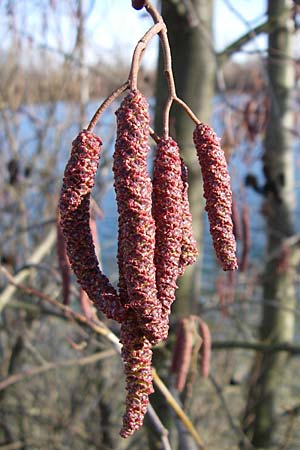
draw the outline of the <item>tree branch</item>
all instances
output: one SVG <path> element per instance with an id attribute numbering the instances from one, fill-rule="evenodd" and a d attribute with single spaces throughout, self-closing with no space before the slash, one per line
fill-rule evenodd
<path id="1" fill-rule="evenodd" d="M 56 241 L 56 232 L 55 228 L 51 228 L 51 229 L 47 237 L 43 241 L 37 248 L 32 255 L 32 256 L 28 261 L 28 265 L 36 265 L 47 255 L 54 245 Z M 10 284 L 12 285 L 6 287 L 0 295 L 0 313 L 9 301 L 11 297 L 15 292 L 17 288 L 14 284 Z M 31 268 L 26 268 L 21 270 L 18 274 L 14 276 L 14 282 L 17 284 L 22 282 L 28 277 L 31 272 Z"/>
<path id="2" fill-rule="evenodd" d="M 300 346 L 294 345 L 288 343 L 270 344 L 258 342 L 229 341 L 216 341 L 212 343 L 212 350 L 237 349 L 244 349 L 248 350 L 259 351 L 265 353 L 287 352 L 292 355 L 296 355 L 300 354 Z"/>
<path id="3" fill-rule="evenodd" d="M 115 355 L 115 351 L 111 348 L 110 350 L 98 352 L 97 353 L 80 358 L 67 360 L 68 361 L 62 361 L 46 363 L 40 366 L 29 369 L 20 373 L 14 374 L 8 377 L 0 382 L 0 391 L 5 389 L 10 386 L 19 382 L 21 382 L 28 378 L 38 375 L 47 371 L 64 367 L 81 366 L 95 363 L 101 360 Z"/>

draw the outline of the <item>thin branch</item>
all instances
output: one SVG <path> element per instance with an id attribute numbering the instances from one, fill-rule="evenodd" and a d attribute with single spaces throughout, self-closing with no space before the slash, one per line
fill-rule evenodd
<path id="1" fill-rule="evenodd" d="M 88 131 L 93 132 L 94 128 L 98 121 L 101 115 L 110 104 L 114 102 L 127 88 L 128 90 L 129 84 L 127 80 L 126 82 L 112 92 L 109 97 L 107 97 L 99 107 L 95 113 L 87 128 Z"/>
<path id="2" fill-rule="evenodd" d="M 259 35 L 263 33 L 267 33 L 270 29 L 270 25 L 269 21 L 265 21 L 265 22 L 255 27 L 240 37 L 235 41 L 229 45 L 222 51 L 217 53 L 217 58 L 220 64 L 224 64 L 229 57 L 234 53 L 238 51 L 241 47 Z"/>
<path id="3" fill-rule="evenodd" d="M 8 280 L 15 288 L 37 297 L 59 309 L 65 316 L 89 327 L 95 332 L 107 338 L 114 346 L 114 350 L 119 354 L 121 353 L 121 345 L 117 336 L 100 321 L 94 322 L 90 321 L 83 315 L 74 311 L 69 307 L 58 302 L 47 295 L 31 287 L 16 283 L 14 277 L 2 266 L 1 270 Z M 200 446 L 201 450 L 205 450 L 203 446 L 202 440 L 190 420 L 186 415 L 157 374 L 154 368 L 153 371 L 153 378 L 156 385 L 185 426 L 193 437 L 196 443 Z M 165 449 L 168 450 L 170 447 L 166 433 L 164 432 L 162 439 L 166 445 Z M 156 425 L 158 420 L 160 420 L 158 416 L 155 416 Z M 159 429 L 164 430 L 162 422 Z M 150 413 L 150 418 L 151 420 L 155 417 Z"/>
<path id="4" fill-rule="evenodd" d="M 248 350 L 259 351 L 265 353 L 287 352 L 292 355 L 296 355 L 300 354 L 300 346 L 294 345 L 287 343 L 271 344 L 267 344 L 259 342 L 253 342 L 231 341 L 216 341 L 212 343 L 212 350 L 237 349 L 243 349 Z"/>
<path id="5" fill-rule="evenodd" d="M 29 265 L 34 265 L 39 263 L 50 251 L 54 245 L 56 241 L 56 232 L 55 228 L 51 228 L 51 229 L 48 235 L 43 241 L 37 248 L 29 259 L 28 262 Z M 6 287 L 0 295 L 0 313 L 9 301 L 11 297 L 15 292 L 17 288 L 12 282 L 11 285 Z M 17 284 L 22 282 L 31 274 L 31 269 L 27 268 L 20 271 L 14 278 L 14 282 Z"/>
<path id="6" fill-rule="evenodd" d="M 137 90 L 137 78 L 141 60 L 142 55 L 147 46 L 149 42 L 156 34 L 160 33 L 165 26 L 163 22 L 161 21 L 152 26 L 139 41 L 135 48 L 132 60 L 131 67 L 128 79 L 129 85 L 131 90 Z"/>
<path id="7" fill-rule="evenodd" d="M 174 77 L 172 67 L 172 62 L 170 46 L 167 34 L 167 29 L 165 25 L 159 34 L 160 40 L 162 46 L 164 58 L 164 70 L 167 81 L 169 94 L 164 108 L 163 117 L 163 135 L 166 139 L 169 135 L 169 115 L 171 107 L 175 100 L 185 111 L 191 119 L 195 124 L 199 124 L 200 122 L 196 115 L 192 111 L 186 103 L 177 96 Z M 164 23 L 162 16 L 159 13 L 156 8 L 152 5 L 150 1 L 147 1 L 145 7 L 147 11 L 151 16 L 155 24 L 156 23 Z"/>
<path id="8" fill-rule="evenodd" d="M 182 422 L 193 437 L 195 441 L 199 446 L 201 450 L 205 450 L 204 444 L 202 439 L 195 428 L 190 420 L 171 393 L 159 377 L 155 369 L 153 367 L 153 379 L 155 384 L 163 395 L 168 403 Z"/>
<path id="9" fill-rule="evenodd" d="M 154 409 L 150 403 L 149 402 L 147 413 L 149 416 L 154 427 L 160 436 L 161 437 L 161 441 L 163 448 L 163 450 L 172 450 L 168 437 L 169 433 L 168 431 L 163 425 L 159 418 L 159 417 Z"/>
<path id="10" fill-rule="evenodd" d="M 47 371 L 65 367 L 84 366 L 89 364 L 93 364 L 101 360 L 115 355 L 115 351 L 112 349 L 106 351 L 102 351 L 85 357 L 75 359 L 71 359 L 66 361 L 60 361 L 56 362 L 46 363 L 41 366 L 32 368 L 17 374 L 13 374 L 0 382 L 0 391 L 5 389 L 12 385 L 23 381 L 28 378 L 38 375 Z"/>
<path id="11" fill-rule="evenodd" d="M 229 425 L 236 434 L 242 441 L 243 445 L 243 449 L 247 450 L 248 449 L 252 449 L 253 447 L 247 437 L 242 431 L 235 423 L 231 413 L 229 407 L 223 394 L 223 390 L 222 389 L 215 379 L 212 374 L 211 375 L 210 373 L 209 378 L 216 391 L 227 417 Z"/>
<path id="12" fill-rule="evenodd" d="M 2 446 L 0 446 L 0 450 L 17 450 L 23 448 L 24 448 L 25 443 L 22 441 L 16 441 Z"/>

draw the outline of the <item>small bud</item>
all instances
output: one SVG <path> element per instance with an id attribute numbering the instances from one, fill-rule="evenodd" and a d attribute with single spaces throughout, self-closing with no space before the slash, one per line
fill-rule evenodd
<path id="1" fill-rule="evenodd" d="M 146 4 L 146 0 L 132 0 L 132 7 L 137 10 L 139 10 L 143 8 Z"/>

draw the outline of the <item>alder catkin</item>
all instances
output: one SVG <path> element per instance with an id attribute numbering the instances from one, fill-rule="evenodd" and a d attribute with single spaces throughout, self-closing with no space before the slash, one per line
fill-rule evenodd
<path id="1" fill-rule="evenodd" d="M 239 267 L 241 272 L 245 272 L 247 269 L 249 264 L 249 260 L 251 243 L 250 220 L 249 214 L 249 210 L 247 205 L 243 205 L 242 210 L 242 220 L 241 218 L 242 224 L 242 253 L 241 258 L 239 263 Z"/>
<path id="2" fill-rule="evenodd" d="M 203 340 L 201 350 L 202 357 L 201 362 L 201 373 L 203 377 L 207 378 L 209 374 L 210 370 L 211 347 L 211 335 L 210 330 L 208 326 L 202 319 L 198 318 L 199 330 L 201 336 Z"/>
<path id="3" fill-rule="evenodd" d="M 232 194 L 230 186 L 230 178 L 224 153 L 221 148 L 219 139 L 211 128 L 205 124 L 201 123 L 196 126 L 193 135 L 194 141 L 203 177 L 204 192 L 204 196 L 206 200 L 206 208 L 210 225 L 210 229 L 216 254 L 224 270 L 233 270 L 237 269 L 236 244 L 233 232 L 233 226 L 231 217 L 232 211 Z"/>
<path id="4" fill-rule="evenodd" d="M 189 318 L 184 318 L 180 320 L 176 336 L 176 342 L 174 347 L 171 368 L 172 373 L 176 374 L 175 386 L 178 391 L 182 392 L 186 383 L 186 381 L 190 365 L 193 345 L 193 334 L 191 329 L 189 325 Z"/>
<path id="5" fill-rule="evenodd" d="M 120 434 L 124 439 L 131 435 L 142 426 L 149 402 L 149 395 L 153 392 L 152 377 L 152 354 L 151 345 L 147 338 L 137 329 L 136 316 L 129 313 L 128 316 L 121 326 L 121 330 L 122 356 L 125 368 L 127 396 L 126 399 L 126 410 L 123 419 L 123 425 Z"/>
<path id="6" fill-rule="evenodd" d="M 70 291 L 71 273 L 69 260 L 67 254 L 66 245 L 62 230 L 61 228 L 59 214 L 57 214 L 56 228 L 57 230 L 57 248 L 58 264 L 62 279 L 62 287 L 63 305 L 69 305 L 70 301 Z"/>
<path id="7" fill-rule="evenodd" d="M 132 308 L 136 313 L 139 326 L 151 343 L 158 343 L 162 338 L 161 312 L 162 308 L 157 296 L 154 259 L 155 237 L 155 224 L 152 215 L 152 183 L 147 170 L 147 159 L 150 149 L 148 141 L 149 135 L 149 125 L 150 121 L 147 102 L 144 96 L 138 91 L 131 91 L 124 99 L 116 113 L 117 119 L 117 134 L 113 163 L 114 181 L 119 217 L 119 247 L 118 254 L 119 270 L 122 276 L 120 290 L 127 288 L 128 302 L 124 308 Z"/>
<path id="8" fill-rule="evenodd" d="M 117 293 L 105 275 L 101 272 L 95 250 L 90 228 L 90 193 L 94 183 L 94 178 L 97 170 L 102 142 L 99 137 L 83 129 L 73 142 L 70 158 L 65 169 L 62 189 L 59 204 L 62 231 L 66 240 L 67 251 L 70 263 L 79 283 L 96 306 L 100 310 L 108 317 L 121 322 L 124 317 L 124 310 L 121 304 Z"/>
<path id="9" fill-rule="evenodd" d="M 192 222 L 192 216 L 190 210 L 188 195 L 188 169 L 186 165 L 181 158 L 181 175 L 183 187 L 182 196 L 182 212 L 183 216 L 182 223 L 182 245 L 180 258 L 179 263 L 179 275 L 182 275 L 188 265 L 192 265 L 196 260 L 198 255 L 197 243 L 193 235 Z"/>
<path id="10" fill-rule="evenodd" d="M 156 281 L 158 293 L 158 297 L 162 306 L 162 321 L 165 325 L 163 338 L 167 338 L 169 325 L 169 316 L 172 304 L 175 299 L 176 281 L 178 274 L 178 267 L 181 254 L 182 244 L 183 212 L 182 198 L 183 188 L 183 184 L 181 174 L 181 160 L 179 154 L 179 148 L 176 142 L 172 138 L 163 139 L 158 143 L 154 162 L 153 181 L 153 216 L 156 224 L 154 261 L 156 269 Z"/>

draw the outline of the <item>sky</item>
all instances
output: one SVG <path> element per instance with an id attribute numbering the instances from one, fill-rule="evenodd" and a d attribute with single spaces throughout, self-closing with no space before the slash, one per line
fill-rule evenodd
<path id="1" fill-rule="evenodd" d="M 138 40 L 152 24 L 152 20 L 145 12 L 134 10 L 131 6 L 131 0 L 83 0 L 84 10 L 89 12 L 86 22 L 87 62 L 91 63 L 100 58 L 113 58 L 117 55 L 129 59 Z M 11 2 L 0 0 L 0 40 L 3 46 L 8 45 L 9 33 L 5 32 L 8 25 L 13 26 L 21 33 L 32 35 L 37 43 L 46 41 L 48 45 L 68 52 L 73 49 L 76 24 L 76 0 L 70 0 L 66 1 L 50 0 L 17 0 Z M 266 17 L 267 0 L 215 0 L 214 27 L 214 36 L 216 49 L 221 50 L 250 29 L 248 28 L 264 21 Z M 155 38 L 147 50 L 146 62 L 150 65 L 155 64 L 159 39 Z M 266 38 L 262 36 L 245 48 L 249 50 L 264 49 L 266 44 Z M 9 4 L 13 4 L 14 14 L 10 16 L 2 12 L 7 12 Z M 55 5 L 54 9 L 49 8 L 49 4 Z M 240 54 L 237 58 L 242 58 L 246 55 Z M 153 4 L 157 4 L 158 0 L 153 0 Z M 59 17 L 59 24 L 56 18 Z"/>
<path id="2" fill-rule="evenodd" d="M 136 11 L 130 8 L 130 0 L 101 0 L 99 7 L 89 19 L 90 28 L 95 30 L 92 34 L 94 40 L 102 47 L 108 51 L 113 48 L 118 48 L 122 43 L 122 52 L 131 54 L 135 45 L 138 40 L 153 22 L 144 13 Z M 266 18 L 267 0 L 215 0 L 214 13 L 214 34 L 215 44 L 217 51 L 221 50 L 240 36 L 249 30 L 249 26 L 254 26 L 263 22 Z M 259 37 L 255 42 L 245 48 L 252 50 L 259 48 L 265 48 L 266 42 L 265 37 Z M 152 45 L 147 50 L 150 61 L 156 57 L 158 40 L 156 39 Z M 234 6 L 235 11 L 230 9 L 230 5 Z"/>

